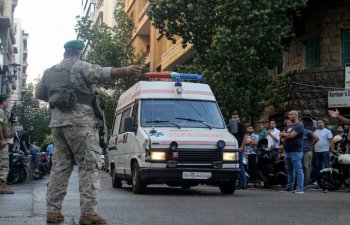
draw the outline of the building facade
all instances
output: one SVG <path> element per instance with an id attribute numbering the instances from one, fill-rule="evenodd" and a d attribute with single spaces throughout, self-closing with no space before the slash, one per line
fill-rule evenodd
<path id="1" fill-rule="evenodd" d="M 1 81 L 0 90 L 1 93 L 11 94 L 13 89 L 13 85 L 15 78 L 13 71 L 17 69 L 16 64 L 15 54 L 17 54 L 16 41 L 13 28 L 13 13 L 17 5 L 17 0 L 0 0 L 0 83 Z"/>
<path id="2" fill-rule="evenodd" d="M 190 63 L 193 59 L 193 54 L 191 51 L 191 44 L 185 48 L 182 47 L 180 37 L 176 37 L 176 43 L 174 44 L 163 35 L 159 34 L 158 30 L 153 27 L 150 20 L 147 15 L 148 6 L 149 4 L 148 0 L 124 0 L 124 4 L 125 10 L 133 21 L 135 27 L 132 39 L 132 44 L 136 52 L 144 55 L 146 59 L 146 64 L 148 64 L 151 71 L 176 71 L 176 65 Z M 88 16 L 97 26 L 103 23 L 111 27 L 115 25 L 116 22 L 113 13 L 115 8 L 116 0 L 82 0 L 83 16 Z"/>
<path id="3" fill-rule="evenodd" d="M 13 72 L 15 76 L 16 76 L 12 82 L 12 91 L 13 89 L 11 96 L 11 105 L 15 104 L 17 102 L 21 101 L 22 96 L 24 87 L 26 82 L 27 74 L 27 70 L 28 62 L 27 64 L 28 51 L 27 46 L 29 34 L 24 32 L 22 29 L 20 20 L 15 18 L 14 20 L 13 29 L 16 41 L 15 47 L 17 50 L 17 54 L 15 54 L 15 63 L 19 66 L 15 67 L 14 66 Z"/>
<path id="4" fill-rule="evenodd" d="M 270 119 L 283 119 L 285 111 L 293 109 L 299 110 L 303 116 L 308 114 L 318 118 L 323 118 L 332 126 L 339 122 L 330 118 L 327 112 L 329 108 L 336 108 L 329 104 L 329 93 L 333 91 L 343 91 L 346 89 L 345 78 L 346 65 L 350 62 L 350 5 L 349 1 L 335 0 L 336 1 L 313 0 L 309 0 L 306 8 L 299 11 L 294 19 L 294 25 L 295 37 L 289 41 L 285 48 L 282 70 L 283 75 L 288 79 L 288 85 L 279 92 L 285 97 L 285 101 L 283 105 L 277 109 L 271 106 L 266 107 L 265 115 L 270 115 Z M 341 107 L 337 107 L 345 116 L 350 117 L 350 102 Z M 349 100 L 345 98 L 338 101 L 346 101 Z"/>
<path id="5" fill-rule="evenodd" d="M 143 53 L 146 57 L 146 61 L 149 65 L 150 71 L 176 71 L 176 65 L 191 63 L 193 59 L 193 54 L 191 50 L 191 45 L 189 45 L 185 48 L 182 47 L 180 37 L 175 37 L 176 43 L 174 44 L 170 41 L 156 29 L 151 24 L 151 22 L 147 15 L 148 5 L 149 7 L 149 1 L 145 0 L 125 0 L 125 10 L 132 19 L 134 21 L 135 29 L 133 36 L 133 41 L 132 43 L 137 52 Z"/>

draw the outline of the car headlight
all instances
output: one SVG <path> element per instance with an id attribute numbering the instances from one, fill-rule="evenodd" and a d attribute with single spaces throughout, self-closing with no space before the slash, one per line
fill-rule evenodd
<path id="1" fill-rule="evenodd" d="M 165 161 L 166 159 L 166 153 L 164 152 L 151 152 L 151 160 L 158 161 Z"/>
<path id="2" fill-rule="evenodd" d="M 223 152 L 223 161 L 236 161 L 237 159 L 237 153 L 235 152 Z"/>

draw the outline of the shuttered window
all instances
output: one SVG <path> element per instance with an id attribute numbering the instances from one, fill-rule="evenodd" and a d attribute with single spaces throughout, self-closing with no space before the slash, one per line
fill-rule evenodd
<path id="1" fill-rule="evenodd" d="M 341 39 L 342 57 L 342 64 L 350 63 L 350 29 L 346 29 L 348 30 L 342 30 Z"/>
<path id="2" fill-rule="evenodd" d="M 308 68 L 319 67 L 320 65 L 320 37 L 315 37 L 311 39 L 310 39 L 305 42 L 305 67 Z"/>

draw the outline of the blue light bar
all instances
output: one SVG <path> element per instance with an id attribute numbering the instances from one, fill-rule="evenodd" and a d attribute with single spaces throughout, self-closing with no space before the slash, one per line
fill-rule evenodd
<path id="1" fill-rule="evenodd" d="M 174 72 L 170 73 L 170 75 L 172 79 L 176 79 L 178 77 L 182 79 L 189 80 L 202 80 L 203 78 L 203 76 L 198 74 L 193 74 L 181 73 Z"/>

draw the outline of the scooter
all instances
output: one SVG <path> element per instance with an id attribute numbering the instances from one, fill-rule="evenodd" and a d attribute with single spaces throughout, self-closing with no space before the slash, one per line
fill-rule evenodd
<path id="1" fill-rule="evenodd" d="M 276 185 L 278 184 L 284 186 L 287 184 L 287 175 L 285 163 L 284 159 L 276 157 L 277 152 L 275 152 L 273 148 L 268 148 L 268 139 L 260 139 L 257 146 L 258 161 L 257 165 L 258 173 L 262 181 L 261 184 L 264 189 L 271 185 Z M 274 159 L 278 158 L 278 160 Z"/>
<path id="2" fill-rule="evenodd" d="M 325 192 L 338 190 L 342 185 L 344 185 L 348 187 L 350 187 L 350 154 L 345 154 L 345 148 L 338 147 L 335 150 L 330 152 L 330 162 L 331 166 L 329 168 L 325 168 L 321 170 L 319 175 L 317 179 L 318 184 Z"/>
<path id="3" fill-rule="evenodd" d="M 25 157 L 23 153 L 19 152 L 13 152 L 9 154 L 10 163 L 9 164 L 10 168 L 9 173 L 7 179 L 8 182 L 14 184 L 21 183 L 25 181 L 27 177 L 27 163 L 29 159 L 28 157 Z"/>

